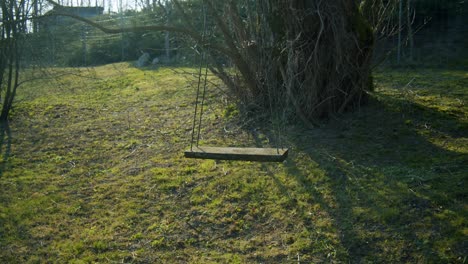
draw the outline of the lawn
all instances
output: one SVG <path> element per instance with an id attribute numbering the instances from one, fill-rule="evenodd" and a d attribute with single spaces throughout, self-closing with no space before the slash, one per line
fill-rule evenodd
<path id="1" fill-rule="evenodd" d="M 21 87 L 10 123 L 0 129 L 0 263 L 361 263 L 466 263 L 468 254 L 467 198 L 468 146 L 468 71 L 431 68 L 409 69 L 378 69 L 375 73 L 376 91 L 372 92 L 369 105 L 346 115 L 334 117 L 314 128 L 291 124 L 282 126 L 282 143 L 291 149 L 289 158 L 284 163 L 265 163 L 184 159 L 183 152 L 190 144 L 196 81 L 193 68 L 136 69 L 126 62 L 87 69 L 49 69 L 52 79 L 46 75 Z M 227 96 L 216 85 L 220 83 L 212 76 L 204 116 L 201 144 L 219 146 L 274 146 L 270 126 L 250 117 L 240 116 Z"/>

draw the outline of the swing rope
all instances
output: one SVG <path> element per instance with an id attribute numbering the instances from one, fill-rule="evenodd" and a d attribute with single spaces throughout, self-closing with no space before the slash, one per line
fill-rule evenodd
<path id="1" fill-rule="evenodd" d="M 208 67 L 206 60 L 206 54 L 202 45 L 200 55 L 200 60 L 198 72 L 198 78 L 196 98 L 195 105 L 195 109 L 194 113 L 192 130 L 190 150 L 193 151 L 193 146 L 195 142 L 198 148 L 201 132 L 201 128 L 203 112 L 203 108 L 205 99 L 207 83 Z M 205 74 L 203 88 L 201 105 L 200 106 L 200 110 L 196 142 L 195 139 L 195 132 L 197 124 L 198 105 L 200 98 L 200 91 L 202 75 L 202 68 L 205 63 Z M 204 3 L 203 5 L 203 11 L 204 21 L 203 26 L 202 43 L 203 46 L 205 40 L 206 32 L 206 11 Z"/>
<path id="2" fill-rule="evenodd" d="M 202 98 L 200 109 L 200 113 L 198 130 L 198 134 L 196 144 L 198 148 L 198 146 L 201 134 L 202 119 L 204 107 L 205 98 L 206 92 L 207 82 L 208 70 L 208 66 L 206 62 L 205 67 L 205 72 L 203 89 Z M 206 61 L 206 58 L 205 59 Z"/>
<path id="3" fill-rule="evenodd" d="M 197 127 L 197 118 L 199 110 L 198 111 L 198 106 L 200 99 L 200 92 L 202 73 L 202 66 L 204 58 L 204 54 L 201 54 L 202 58 L 200 62 L 197 89 L 195 105 L 195 109 L 193 117 L 192 133 L 191 138 L 191 145 L 190 147 L 192 151 L 194 143 L 196 143 L 197 148 L 199 144 L 200 135 L 203 110 L 204 99 L 205 99 L 206 86 L 203 87 L 202 100 L 200 108 L 200 114 L 198 126 L 198 130 Z M 195 141 L 195 131 L 197 128 L 197 137 Z"/>
<path id="4" fill-rule="evenodd" d="M 281 136 L 279 120 L 279 112 L 276 111 L 276 121 L 272 124 L 277 130 L 276 148 L 250 148 L 228 147 L 199 147 L 199 143 L 201 135 L 201 129 L 204 106 L 206 95 L 208 72 L 208 66 L 207 57 L 205 49 L 205 40 L 207 37 L 207 18 L 205 2 L 203 0 L 203 31 L 201 45 L 199 49 L 200 61 L 198 71 L 198 79 L 194 114 L 193 118 L 192 133 L 191 137 L 190 150 L 183 152 L 186 158 L 208 159 L 231 160 L 256 161 L 265 162 L 282 162 L 288 157 L 288 148 L 279 147 Z M 268 91 L 271 115 L 273 118 L 273 107 L 279 106 L 279 98 L 272 99 L 273 93 L 269 86 Z M 205 66 L 204 79 L 202 84 L 202 74 L 203 66 Z"/>

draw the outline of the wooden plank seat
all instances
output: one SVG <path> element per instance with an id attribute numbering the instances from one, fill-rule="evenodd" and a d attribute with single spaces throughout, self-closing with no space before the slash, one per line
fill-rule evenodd
<path id="1" fill-rule="evenodd" d="M 238 160 L 249 161 L 272 162 L 280 162 L 284 161 L 287 157 L 288 153 L 288 149 L 266 148 L 247 148 L 225 147 L 210 147 L 198 146 L 188 150 L 184 152 L 186 158 L 208 159 L 227 160 Z"/>

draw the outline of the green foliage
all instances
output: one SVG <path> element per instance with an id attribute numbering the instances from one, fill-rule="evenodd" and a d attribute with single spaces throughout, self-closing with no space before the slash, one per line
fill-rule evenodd
<path id="1" fill-rule="evenodd" d="M 36 80 L 18 94 L 20 100 L 11 123 L 11 136 L 0 138 L 1 142 L 11 139 L 11 152 L 0 163 L 0 262 L 5 263 L 105 263 L 109 262 L 142 263 L 170 263 L 175 261 L 187 263 L 286 263 L 290 261 L 305 263 L 463 263 L 466 254 L 466 166 L 468 160 L 466 88 L 467 74 L 463 71 L 432 69 L 378 70 L 375 75 L 376 88 L 369 106 L 352 115 L 342 116 L 315 129 L 288 127 L 283 139 L 291 149 L 291 156 L 282 164 L 184 159 L 182 153 L 189 144 L 195 92 L 188 84 L 194 81 L 175 74 L 172 69 L 161 68 L 156 71 L 135 69 L 124 63 L 96 67 L 89 71 L 74 69 L 73 75 L 63 75 L 55 84 L 45 80 Z M 220 91 L 209 86 L 203 136 L 204 142 L 238 146 L 252 146 L 267 140 L 238 127 L 233 134 L 226 132 L 224 116 L 235 119 L 233 107 L 222 103 Z M 268 125 L 257 123 L 256 134 L 268 135 Z M 177 70 L 196 73 L 195 69 L 185 68 Z"/>

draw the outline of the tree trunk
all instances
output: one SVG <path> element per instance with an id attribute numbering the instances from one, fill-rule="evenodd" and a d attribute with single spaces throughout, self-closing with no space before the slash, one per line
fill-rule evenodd
<path id="1" fill-rule="evenodd" d="M 0 5 L 2 12 L 2 23 L 0 27 L 2 34 L 0 38 L 0 53 L 1 57 L 0 68 L 0 97 L 2 100 L 0 103 L 1 107 L 0 114 L 0 122 L 6 122 L 13 104 L 17 88 L 19 84 L 20 63 L 22 48 L 19 44 L 22 40 L 22 36 L 25 32 L 26 28 L 27 7 L 24 1 L 16 5 L 11 1 L 1 1 Z"/>
<path id="2" fill-rule="evenodd" d="M 172 11 L 172 7 L 169 2 L 165 1 L 163 4 L 160 0 L 158 2 L 159 7 L 164 11 L 166 18 L 165 25 L 170 27 L 170 23 Z M 165 52 L 165 56 L 164 60 L 166 63 L 170 63 L 171 61 L 170 42 L 170 31 L 165 30 L 165 35 L 164 40 Z"/>
<path id="3" fill-rule="evenodd" d="M 240 15 L 240 4 L 230 0 L 230 7 L 223 17 L 231 25 L 232 31 L 223 34 L 230 37 L 228 45 L 231 49 L 235 48 L 240 55 L 238 61 L 234 61 L 244 79 L 246 85 L 238 96 L 244 99 L 243 103 L 249 106 L 248 109 L 257 108 L 284 111 L 292 110 L 303 120 L 312 120 L 325 117 L 352 109 L 365 102 L 366 92 L 372 89 L 370 62 L 374 40 L 372 30 L 359 11 L 355 1 L 349 0 L 334 1 L 275 0 L 271 1 L 259 1 L 252 8 L 252 21 L 259 21 L 258 24 L 252 24 Z M 244 60 L 246 65 L 241 64 Z"/>
<path id="4" fill-rule="evenodd" d="M 402 27 L 402 1 L 404 0 L 400 0 L 399 3 L 398 28 L 398 35 L 397 52 L 397 64 L 400 64 L 401 59 L 401 55 L 402 43 L 401 39 Z"/>
<path id="5" fill-rule="evenodd" d="M 409 46 L 409 59 L 412 63 L 413 61 L 414 41 L 413 34 L 411 14 L 411 0 L 407 0 L 406 10 L 407 20 L 407 30 Z"/>
<path id="6" fill-rule="evenodd" d="M 33 4 L 33 31 L 34 33 L 38 33 L 38 23 L 37 19 L 39 12 L 39 6 L 38 1 L 40 0 L 32 0 L 34 1 Z"/>

